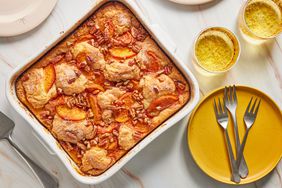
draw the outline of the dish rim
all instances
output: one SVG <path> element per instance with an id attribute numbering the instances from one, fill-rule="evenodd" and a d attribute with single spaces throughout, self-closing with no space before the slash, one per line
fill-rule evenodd
<path id="1" fill-rule="evenodd" d="M 11 105 L 29 124 L 33 130 L 43 143 L 41 144 L 53 151 L 76 180 L 85 184 L 97 184 L 107 179 L 117 172 L 121 168 L 140 151 L 161 134 L 171 127 L 185 116 L 190 113 L 197 103 L 199 99 L 199 87 L 196 79 L 186 65 L 176 57 L 173 51 L 168 48 L 164 41 L 161 41 L 155 32 L 156 31 L 152 28 L 154 24 L 150 23 L 146 19 L 135 3 L 129 0 L 97 0 L 86 12 L 78 22 L 71 27 L 62 35 L 57 39 L 50 42 L 45 50 L 41 50 L 21 64 L 16 67 L 10 74 L 6 83 L 6 97 Z M 96 11 L 107 2 L 119 2 L 128 8 L 143 26 L 150 35 L 159 46 L 162 51 L 171 59 L 174 64 L 189 83 L 191 95 L 189 101 L 174 114 L 145 137 L 122 157 L 117 162 L 104 172 L 97 176 L 89 176 L 80 174 L 79 169 L 74 162 L 62 148 L 53 136 L 32 114 L 32 113 L 25 108 L 16 95 L 15 88 L 15 84 L 17 79 L 26 69 L 32 65 L 67 36 L 79 26 L 83 22 Z"/>
<path id="2" fill-rule="evenodd" d="M 215 0 L 200 0 L 200 3 L 199 0 L 191 0 L 193 1 L 189 0 L 168 0 L 174 3 L 185 5 L 192 5 L 192 6 L 205 4 L 210 3 L 213 1 Z"/>

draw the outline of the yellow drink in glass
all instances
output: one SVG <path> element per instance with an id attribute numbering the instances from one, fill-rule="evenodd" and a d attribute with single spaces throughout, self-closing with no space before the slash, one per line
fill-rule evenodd
<path id="1" fill-rule="evenodd" d="M 203 73 L 208 75 L 222 73 L 228 71 L 237 61 L 239 56 L 240 50 L 240 46 L 238 41 L 235 35 L 230 31 L 224 28 L 220 27 L 211 27 L 213 28 L 208 28 L 202 31 L 197 38 L 194 45 L 194 64 L 196 65 L 196 69 Z"/>
<path id="2" fill-rule="evenodd" d="M 248 0 L 242 9 L 240 14 L 239 21 L 239 27 L 242 34 L 244 38 L 253 43 L 261 43 L 269 39 L 276 37 L 280 33 L 282 29 L 282 10 L 281 12 L 282 0 Z"/>

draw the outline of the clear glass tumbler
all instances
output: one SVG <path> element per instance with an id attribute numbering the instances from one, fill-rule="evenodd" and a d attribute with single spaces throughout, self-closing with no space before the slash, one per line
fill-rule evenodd
<path id="1" fill-rule="evenodd" d="M 244 39 L 254 44 L 260 44 L 270 39 L 274 38 L 281 33 L 282 29 L 282 0 L 247 0 L 240 10 L 239 19 L 238 18 L 239 29 Z"/>
<path id="2" fill-rule="evenodd" d="M 201 31 L 195 40 L 193 50 L 193 63 L 196 70 L 203 75 L 207 76 L 211 76 L 226 72 L 232 68 L 238 61 L 240 54 L 240 44 L 235 34 L 229 30 L 225 28 L 221 27 L 210 27 Z"/>

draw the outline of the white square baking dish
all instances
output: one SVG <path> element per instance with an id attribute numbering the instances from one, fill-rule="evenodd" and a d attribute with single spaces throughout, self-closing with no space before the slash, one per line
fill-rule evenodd
<path id="1" fill-rule="evenodd" d="M 102 174 L 97 176 L 86 176 L 81 174 L 78 167 L 76 165 L 68 155 L 60 146 L 57 141 L 32 114 L 17 98 L 15 88 L 15 83 L 18 76 L 41 57 L 49 50 L 56 45 L 69 34 L 74 30 L 100 7 L 111 0 L 101 0 L 96 2 L 82 18 L 72 27 L 56 40 L 51 42 L 45 50 L 39 52 L 24 63 L 15 68 L 8 78 L 6 86 L 6 95 L 12 107 L 28 122 L 36 136 L 39 140 L 49 152 L 57 156 L 63 163 L 75 179 L 84 184 L 97 184 L 109 178 L 121 168 L 133 157 L 141 150 L 157 137 L 180 120 L 191 112 L 199 100 L 199 87 L 196 79 L 186 66 L 178 58 L 174 56 L 174 52 L 170 45 L 165 44 L 169 44 L 169 40 L 164 33 L 148 22 L 135 3 L 131 0 L 117 0 L 130 9 L 143 25 L 160 47 L 179 69 L 188 81 L 190 86 L 191 97 L 187 104 L 171 117 L 155 129 L 112 166 Z"/>

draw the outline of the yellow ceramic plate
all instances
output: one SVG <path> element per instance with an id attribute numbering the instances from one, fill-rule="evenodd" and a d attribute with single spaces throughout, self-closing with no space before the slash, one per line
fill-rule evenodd
<path id="1" fill-rule="evenodd" d="M 238 100 L 237 117 L 241 142 L 245 132 L 245 128 L 243 120 L 243 115 L 251 97 L 258 97 L 262 100 L 256 121 L 250 131 L 245 148 L 244 154 L 249 170 L 249 174 L 246 179 L 242 179 L 240 184 L 244 184 L 253 182 L 263 177 L 273 170 L 280 160 L 282 156 L 282 115 L 280 110 L 276 103 L 272 99 L 262 92 L 252 88 L 244 86 L 236 86 Z M 230 181 L 230 169 L 227 151 L 225 144 L 223 131 L 216 121 L 213 108 L 213 99 L 218 97 L 223 98 L 223 88 L 216 90 L 204 98 L 198 105 L 191 116 L 188 126 L 188 142 L 189 148 L 194 159 L 198 166 L 209 176 L 221 182 L 232 184 L 234 183 Z M 234 151 L 235 153 L 235 141 L 232 123 L 230 117 L 229 120 L 228 130 Z"/>

